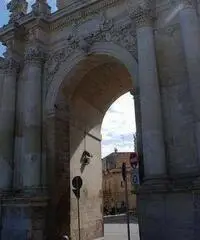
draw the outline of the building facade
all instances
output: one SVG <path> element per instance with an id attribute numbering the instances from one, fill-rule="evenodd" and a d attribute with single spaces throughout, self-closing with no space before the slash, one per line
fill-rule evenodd
<path id="1" fill-rule="evenodd" d="M 103 198 L 104 210 L 104 214 L 111 214 L 124 213 L 126 209 L 125 202 L 125 182 L 123 181 L 122 174 L 122 162 L 126 163 L 127 169 L 127 185 L 129 205 L 129 211 L 134 212 L 135 212 L 136 208 L 136 195 L 134 192 L 134 190 L 132 182 L 132 169 L 129 162 L 130 157 L 130 153 L 128 152 L 114 152 L 102 159 L 103 167 Z"/>
<path id="2" fill-rule="evenodd" d="M 200 107 L 200 45 L 199 2 L 194 0 L 146 0 L 142 1 L 124 0 L 95 0 L 81 1 L 57 0 L 58 10 L 52 14 L 46 0 L 36 0 L 28 13 L 26 0 L 11 0 L 7 6 L 10 13 L 9 22 L 0 29 L 0 40 L 6 47 L 4 58 L 0 58 L 0 144 L 1 240 L 13 239 L 56 240 L 68 235 L 73 240 L 78 239 L 77 202 L 72 189 L 71 181 L 77 175 L 83 178 L 80 201 L 81 237 L 85 240 L 97 239 L 103 236 L 103 206 L 101 158 L 101 123 L 108 108 L 118 97 L 130 90 L 134 95 L 138 146 L 137 150 L 143 167 L 143 181 L 138 191 L 137 202 L 138 216 L 141 240 L 157 239 L 168 240 L 200 240 Z M 87 165 L 80 160 L 84 151 L 88 151 L 92 156 Z"/>

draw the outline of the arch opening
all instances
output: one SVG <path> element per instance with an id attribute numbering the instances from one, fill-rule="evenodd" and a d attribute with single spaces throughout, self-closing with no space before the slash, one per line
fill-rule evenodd
<path id="1" fill-rule="evenodd" d="M 131 153 L 136 151 L 137 148 L 136 141 L 135 106 L 133 97 L 130 93 L 126 93 L 117 99 L 110 107 L 106 113 L 103 122 L 101 131 L 102 133 L 102 162 L 103 192 L 104 220 L 104 239 L 107 240 L 116 238 L 121 239 L 127 231 L 126 204 L 125 192 L 126 190 L 125 183 L 122 177 L 122 164 L 126 162 L 127 182 L 128 207 L 130 216 L 131 239 L 139 240 L 139 234 L 136 198 L 135 187 L 133 184 L 133 169 L 131 166 L 129 161 Z M 120 223 L 120 229 L 118 228 Z"/>
<path id="2" fill-rule="evenodd" d="M 52 223 L 55 227 L 54 231 L 58 237 L 62 236 L 66 234 L 73 239 L 77 239 L 77 205 L 75 196 L 72 191 L 71 184 L 71 180 L 76 176 L 81 176 L 83 180 L 83 184 L 80 201 L 81 236 L 86 240 L 102 237 L 103 233 L 103 203 L 102 180 L 101 143 L 101 128 L 103 119 L 108 109 L 115 100 L 125 93 L 133 90 L 133 76 L 131 76 L 125 65 L 113 57 L 101 54 L 102 55 L 94 55 L 90 56 L 75 66 L 67 75 L 60 86 L 56 99 L 55 106 L 54 126 L 50 128 L 54 130 L 54 145 L 53 149 L 48 149 L 54 154 L 48 154 L 53 156 L 52 163 L 49 172 L 51 188 L 52 200 L 54 208 L 54 214 L 58 217 L 56 222 Z M 90 152 L 91 157 L 88 163 L 82 162 L 82 155 L 84 151 Z M 63 187 L 67 187 L 67 191 L 63 191 Z M 68 202 L 68 207 L 65 206 Z"/>

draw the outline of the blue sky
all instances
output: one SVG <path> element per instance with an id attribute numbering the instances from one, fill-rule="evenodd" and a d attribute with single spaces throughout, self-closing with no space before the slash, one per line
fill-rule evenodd
<path id="1" fill-rule="evenodd" d="M 104 118 L 101 131 L 102 135 L 102 155 L 103 157 L 114 151 L 114 148 L 117 148 L 119 152 L 120 151 L 134 151 L 133 146 L 133 133 L 135 133 L 136 129 L 135 120 L 135 116 L 134 103 L 132 95 L 130 93 L 126 93 L 119 98 L 111 105 L 106 114 Z"/>
<path id="2" fill-rule="evenodd" d="M 10 0 L 0 0 L 0 27 L 2 27 L 5 23 L 6 25 L 9 19 L 9 11 L 8 11 L 6 6 L 9 1 Z M 56 11 L 56 0 L 48 0 L 48 2 L 52 9 L 52 12 Z M 28 0 L 28 8 L 30 12 L 31 6 L 35 1 L 36 0 L 34 0 Z M 2 56 L 2 55 L 5 50 L 5 49 L 0 43 L 0 56 Z"/>
<path id="3" fill-rule="evenodd" d="M 127 93 L 114 102 L 109 109 L 106 114 L 102 126 L 102 138 L 103 136 L 102 145 L 102 155 L 103 157 L 114 151 L 114 148 L 116 148 L 120 151 L 133 151 L 133 133 L 135 133 L 136 126 L 135 125 L 134 104 L 132 96 L 128 93 Z M 6 4 L 9 2 L 6 0 L 0 0 L 0 27 L 7 23 L 9 18 L 9 12 L 7 11 Z M 49 0 L 48 2 L 52 9 L 52 12 L 56 10 L 56 0 Z M 35 0 L 29 0 L 29 12 L 34 1 Z M 4 47 L 0 45 L 0 57 L 5 49 Z"/>

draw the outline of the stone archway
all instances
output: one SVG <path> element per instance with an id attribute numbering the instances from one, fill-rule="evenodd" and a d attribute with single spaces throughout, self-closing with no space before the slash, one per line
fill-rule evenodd
<path id="1" fill-rule="evenodd" d="M 84 183 L 83 188 L 81 193 L 82 197 L 80 201 L 81 211 L 81 234 L 84 239 L 95 239 L 103 236 L 102 204 L 102 185 L 101 146 L 101 135 L 100 133 L 102 120 L 107 110 L 114 100 L 126 92 L 132 90 L 133 86 L 133 79 L 122 59 L 111 56 L 114 47 L 115 51 L 117 47 L 113 45 L 112 48 L 104 48 L 101 54 L 94 53 L 89 56 L 78 55 L 79 61 L 74 63 L 74 65 L 60 83 L 59 89 L 54 89 L 57 93 L 56 100 L 53 106 L 54 110 L 52 114 L 52 106 L 50 112 L 47 116 L 47 148 L 48 176 L 50 186 L 51 202 L 49 210 L 50 215 L 49 219 L 54 219 L 49 223 L 52 230 L 50 233 L 52 239 L 60 237 L 65 234 L 70 235 L 73 239 L 77 239 L 77 213 L 76 200 L 71 189 L 71 179 L 76 175 L 81 175 Z M 81 156 L 84 150 L 91 152 L 93 156 L 91 163 L 87 166 L 83 166 L 80 162 Z M 63 69 L 71 63 L 70 58 L 63 67 Z M 60 79 L 56 79 L 56 84 L 58 83 Z M 126 61 L 128 60 L 129 54 L 127 54 Z M 136 63 L 133 58 L 132 62 Z M 131 68 L 132 73 L 134 68 Z"/>
<path id="2" fill-rule="evenodd" d="M 199 85 L 200 33 L 198 7 L 193 1 L 172 1 L 176 4 L 177 16 L 172 19 L 174 8 L 169 1 L 146 1 L 138 2 L 127 0 L 77 1 L 68 8 L 70 1 L 58 1 L 59 8 L 67 6 L 51 15 L 47 1 L 35 1 L 31 13 L 27 14 L 27 2 L 12 0 L 8 5 L 10 12 L 9 23 L 0 29 L 0 40 L 8 47 L 4 58 L 0 58 L 0 91 L 2 95 L 0 101 L 0 163 L 1 181 L 0 185 L 1 199 L 1 239 L 46 239 L 46 231 L 50 235 L 49 239 L 55 239 L 65 232 L 75 234 L 70 213 L 73 203 L 70 188 L 70 174 L 76 174 L 69 166 L 72 149 L 72 122 L 76 127 L 81 122 L 89 123 L 95 128 L 100 122 L 102 111 L 100 116 L 89 110 L 88 117 L 98 116 L 96 125 L 87 118 L 79 121 L 80 111 L 84 99 L 98 107 L 101 100 L 87 98 L 94 92 L 84 89 L 85 95 L 78 90 L 87 74 L 84 87 L 88 85 L 87 79 L 93 82 L 90 75 L 93 68 L 97 68 L 104 64 L 119 66 L 123 65 L 133 81 L 137 106 L 136 111 L 141 112 L 141 117 L 136 113 L 137 126 L 142 130 L 142 148 L 144 167 L 144 178 L 138 194 L 140 216 L 139 221 L 142 240 L 157 239 L 183 240 L 185 238 L 192 240 L 200 239 L 199 221 L 200 217 L 200 186 L 199 182 L 200 162 L 200 116 Z M 102 230 L 98 211 L 96 219 L 90 227 L 99 229 L 96 233 L 100 235 Z M 79 139 L 74 145 L 75 151 L 81 143 L 82 130 Z M 98 139 L 91 127 L 92 133 L 86 138 Z M 46 209 L 48 205 L 48 222 L 46 230 Z M 87 238 L 95 237 L 87 234 L 89 230 L 84 229 Z M 88 62 L 95 54 L 100 56 Z M 106 101 L 102 106 L 106 106 L 110 101 Z M 48 177 L 46 182 L 46 168 Z"/>

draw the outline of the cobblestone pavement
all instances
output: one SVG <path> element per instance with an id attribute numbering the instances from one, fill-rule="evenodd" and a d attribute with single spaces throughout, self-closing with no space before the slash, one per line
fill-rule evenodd
<path id="1" fill-rule="evenodd" d="M 116 223 L 118 224 L 112 223 L 107 223 L 105 224 L 104 225 L 104 240 L 126 240 L 128 239 L 127 234 L 127 225 L 123 223 L 123 224 Z M 139 235 L 138 224 L 136 223 L 132 223 L 130 224 L 131 240 L 139 240 Z"/>

